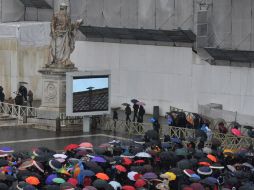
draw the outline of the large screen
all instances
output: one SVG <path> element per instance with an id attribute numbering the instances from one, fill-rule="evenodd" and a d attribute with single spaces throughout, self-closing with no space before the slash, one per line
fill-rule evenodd
<path id="1" fill-rule="evenodd" d="M 66 102 L 66 109 L 67 115 L 74 116 L 97 115 L 106 114 L 110 114 L 110 76 L 109 72 L 102 71 L 100 72 L 81 72 L 67 73 L 67 84 L 66 88 L 67 92 L 66 93 L 67 97 Z"/>

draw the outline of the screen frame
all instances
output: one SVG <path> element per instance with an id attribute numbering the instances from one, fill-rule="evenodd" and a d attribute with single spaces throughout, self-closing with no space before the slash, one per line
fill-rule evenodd
<path id="1" fill-rule="evenodd" d="M 110 71 L 106 70 L 104 71 L 87 71 L 67 72 L 66 75 L 66 116 L 86 116 L 103 115 L 110 114 L 111 110 L 111 75 Z M 74 77 L 82 77 L 87 78 L 92 77 L 94 76 L 108 76 L 108 110 L 101 111 L 97 111 L 79 112 L 73 112 L 73 83 Z"/>

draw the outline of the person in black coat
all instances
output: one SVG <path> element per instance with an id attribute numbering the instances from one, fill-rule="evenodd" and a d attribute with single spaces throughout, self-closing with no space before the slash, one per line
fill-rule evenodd
<path id="1" fill-rule="evenodd" d="M 141 104 L 139 108 L 139 109 L 137 122 L 142 123 L 143 123 L 143 118 L 145 114 L 145 110 L 143 106 Z"/>
<path id="2" fill-rule="evenodd" d="M 5 95 L 3 91 L 3 87 L 1 85 L 0 87 L 0 102 L 4 102 L 5 100 Z"/>
<path id="3" fill-rule="evenodd" d="M 126 123 L 131 122 L 130 116 L 131 114 L 131 110 L 130 105 L 127 105 L 125 109 L 126 119 Z"/>
<path id="4" fill-rule="evenodd" d="M 139 105 L 135 104 L 133 104 L 134 115 L 133 116 L 133 122 L 136 122 L 136 120 L 138 117 L 138 115 Z"/>

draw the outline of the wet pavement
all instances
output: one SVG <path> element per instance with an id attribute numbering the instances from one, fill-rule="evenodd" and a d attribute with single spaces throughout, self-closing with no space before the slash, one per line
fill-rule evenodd
<path id="1" fill-rule="evenodd" d="M 8 146 L 12 147 L 15 151 L 27 151 L 32 149 L 36 147 L 48 147 L 55 150 L 59 151 L 63 150 L 64 146 L 72 143 L 91 142 L 95 146 L 112 141 L 112 140 L 117 139 L 125 144 L 129 144 L 130 141 L 126 138 L 120 137 L 125 135 L 115 134 L 110 134 L 110 132 L 100 131 L 94 131 L 90 133 L 74 132 L 68 132 L 56 133 L 51 131 L 47 131 L 39 129 L 19 127 L 0 127 L 0 147 L 4 146 Z"/>

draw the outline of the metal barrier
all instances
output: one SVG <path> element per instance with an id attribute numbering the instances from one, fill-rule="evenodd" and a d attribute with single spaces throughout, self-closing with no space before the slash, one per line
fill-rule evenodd
<path id="1" fill-rule="evenodd" d="M 83 121 L 83 117 L 73 116 L 66 116 L 66 113 L 60 113 L 59 117 L 60 121 L 60 126 L 63 127 L 71 125 L 82 125 Z"/>
<path id="2" fill-rule="evenodd" d="M 37 114 L 38 108 L 23 106 L 1 102 L 0 103 L 0 113 L 3 114 L 9 115 L 15 118 L 17 118 L 19 123 L 23 123 L 23 119 L 26 117 L 27 118 L 37 117 Z"/>

